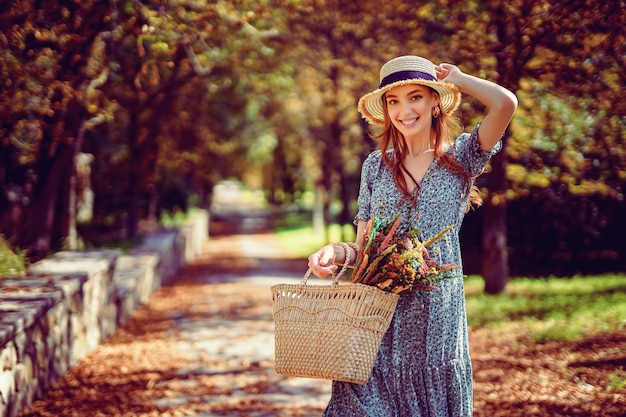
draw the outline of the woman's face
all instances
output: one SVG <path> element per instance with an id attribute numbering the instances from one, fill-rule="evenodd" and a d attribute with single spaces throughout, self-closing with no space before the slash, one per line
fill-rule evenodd
<path id="1" fill-rule="evenodd" d="M 389 90 L 385 95 L 387 111 L 392 124 L 407 138 L 418 135 L 422 135 L 430 131 L 432 124 L 432 110 L 438 102 L 438 95 L 426 86 L 415 84 L 396 86 Z"/>

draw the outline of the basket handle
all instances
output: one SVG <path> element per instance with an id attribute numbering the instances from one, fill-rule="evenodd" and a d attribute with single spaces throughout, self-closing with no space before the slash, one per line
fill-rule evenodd
<path id="1" fill-rule="evenodd" d="M 333 280 L 332 284 L 337 286 L 338 284 L 339 286 L 339 280 L 346 272 L 348 268 L 348 265 L 350 261 L 349 257 L 347 257 L 341 269 L 338 273 L 333 273 L 332 276 Z M 312 272 L 313 271 L 309 268 L 308 268 L 300 283 L 302 285 L 306 285 L 309 278 Z"/>

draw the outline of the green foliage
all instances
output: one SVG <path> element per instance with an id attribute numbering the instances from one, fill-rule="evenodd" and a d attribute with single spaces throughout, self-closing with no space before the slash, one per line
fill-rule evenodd
<path id="1" fill-rule="evenodd" d="M 595 195 L 613 198 L 619 198 L 621 178 L 626 177 L 626 169 L 622 163 L 626 157 L 626 151 L 623 146 L 624 134 L 624 120 L 614 115 L 610 117 L 605 111 L 595 111 L 587 101 L 570 98 L 565 99 L 554 95 L 549 89 L 536 82 L 524 82 L 517 94 L 520 101 L 519 109 L 512 123 L 514 134 L 508 144 L 507 150 L 512 162 L 507 166 L 507 178 L 512 185 L 507 195 L 512 199 L 527 196 L 532 188 L 547 188 L 554 184 L 558 185 L 565 184 L 567 194 L 575 196 L 590 196 Z M 615 124 L 609 135 L 604 134 L 607 125 Z"/>
<path id="2" fill-rule="evenodd" d="M 619 367 L 615 372 L 610 374 L 607 381 L 607 387 L 611 390 L 618 391 L 623 391 L 626 387 L 626 371 L 624 371 L 623 367 Z"/>
<path id="3" fill-rule="evenodd" d="M 14 276 L 22 274 L 25 272 L 25 251 L 20 251 L 14 252 L 8 245 L 2 236 L 0 236 L 0 278 L 10 276 Z"/>
<path id="4" fill-rule="evenodd" d="M 469 277 L 466 285 L 468 322 L 470 326 L 485 327 L 497 327 L 504 331 L 511 326 L 523 326 L 536 341 L 563 340 L 577 340 L 597 333 L 626 330 L 626 275 L 603 275 L 586 277 L 534 279 L 514 279 L 507 286 L 506 293 L 495 296 L 481 294 L 483 284 L 477 276 Z"/>
<path id="5" fill-rule="evenodd" d="M 174 228 L 179 227 L 185 222 L 188 217 L 187 213 L 180 211 L 173 212 L 162 212 L 160 219 L 160 223 L 163 227 L 170 228 Z"/>
<path id="6" fill-rule="evenodd" d="M 225 177 L 244 175 L 246 171 L 269 160 L 275 144 L 274 136 L 261 116 L 265 105 L 261 95 L 249 94 L 255 72 L 265 71 L 263 60 L 274 52 L 263 43 L 277 32 L 270 13 L 254 10 L 258 2 L 214 2 L 210 4 L 190 1 L 103 2 L 87 1 L 60 6 L 56 3 L 17 0 L 0 8 L 1 36 L 0 70 L 2 77 L 0 108 L 3 115 L 0 125 L 0 203 L 19 215 L 3 216 L 2 230 L 11 231 L 10 239 L 32 245 L 36 242 L 52 242 L 45 250 L 60 244 L 66 235 L 67 212 L 54 212 L 56 207 L 63 208 L 67 201 L 53 201 L 67 194 L 73 154 L 81 149 L 94 153 L 96 160 L 92 179 L 96 197 L 95 222 L 125 229 L 133 236 L 140 217 L 154 215 L 160 201 L 158 191 L 171 189 L 161 172 L 173 173 L 184 181 L 186 187 L 201 195 L 209 194 L 214 183 Z M 46 224 L 26 225 L 23 219 L 28 217 Z M 255 147 L 259 137 L 264 147 Z"/>

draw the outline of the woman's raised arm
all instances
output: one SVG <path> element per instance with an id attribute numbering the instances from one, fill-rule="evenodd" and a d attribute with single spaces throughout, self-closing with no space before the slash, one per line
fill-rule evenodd
<path id="1" fill-rule="evenodd" d="M 452 83 L 456 85 L 462 93 L 472 96 L 478 100 L 487 107 L 488 111 L 479 128 L 479 140 L 481 148 L 487 151 L 492 149 L 500 138 L 509 124 L 516 109 L 518 102 L 516 96 L 512 92 L 493 82 L 464 73 L 456 66 L 449 64 L 443 63 L 435 67 L 440 81 L 444 81 Z"/>

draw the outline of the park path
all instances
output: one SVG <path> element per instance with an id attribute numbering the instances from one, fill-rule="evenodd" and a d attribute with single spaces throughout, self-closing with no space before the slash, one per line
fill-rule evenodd
<path id="1" fill-rule="evenodd" d="M 284 260 L 275 235 L 265 232 L 261 222 L 252 222 L 242 230 L 242 224 L 230 223 L 215 224 L 216 234 L 210 238 L 206 251 L 198 260 L 182 269 L 176 279 L 156 292 L 148 304 L 139 308 L 131 318 L 100 346 L 72 369 L 39 401 L 22 416 L 194 416 L 201 417 L 224 416 L 320 416 L 330 395 L 330 383 L 326 381 L 283 377 L 274 372 L 274 338 L 270 286 L 280 282 L 297 282 L 306 270 L 305 260 Z"/>

